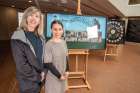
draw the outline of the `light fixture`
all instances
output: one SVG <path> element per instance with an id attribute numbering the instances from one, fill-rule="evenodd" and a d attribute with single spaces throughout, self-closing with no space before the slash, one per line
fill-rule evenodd
<path id="1" fill-rule="evenodd" d="M 67 0 L 61 0 L 61 3 L 66 4 L 67 2 Z"/>
<path id="2" fill-rule="evenodd" d="M 15 7 L 15 5 L 11 5 L 11 7 Z"/>
<path id="3" fill-rule="evenodd" d="M 32 3 L 32 0 L 27 1 L 30 3 Z"/>

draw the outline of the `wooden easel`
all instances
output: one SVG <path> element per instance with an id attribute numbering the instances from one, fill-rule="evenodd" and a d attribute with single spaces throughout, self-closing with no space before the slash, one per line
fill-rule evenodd
<path id="1" fill-rule="evenodd" d="M 107 44 L 104 57 L 104 63 L 106 61 L 106 57 L 109 56 L 118 56 L 118 49 L 119 45 L 115 44 Z"/>
<path id="2" fill-rule="evenodd" d="M 84 80 L 84 84 L 80 85 L 76 85 L 68 86 L 68 88 L 80 88 L 85 87 L 89 89 L 91 89 L 91 88 L 87 80 L 87 74 L 88 62 L 88 58 L 89 52 L 88 51 L 90 50 L 86 49 L 69 49 L 68 54 L 71 55 L 76 55 L 75 67 L 75 71 L 73 72 L 68 73 L 71 75 L 80 75 L 78 76 L 70 76 L 67 78 L 72 79 L 83 79 Z M 85 55 L 86 58 L 84 64 L 84 71 L 78 71 L 78 55 Z"/>
<path id="3" fill-rule="evenodd" d="M 78 76 L 71 76 L 70 78 L 70 76 L 67 78 L 72 79 L 76 78 L 77 79 L 81 79 L 82 78 L 83 79 L 85 84 L 81 85 L 77 85 L 69 86 L 68 84 L 68 88 L 80 88 L 85 87 L 89 89 L 91 89 L 91 88 L 87 80 L 87 74 L 88 62 L 88 58 L 89 52 L 88 51 L 90 50 L 86 49 L 69 49 L 68 54 L 71 55 L 76 55 L 75 67 L 75 71 L 74 72 L 70 72 L 70 75 L 80 75 Z M 84 71 L 78 71 L 78 55 L 85 55 L 86 59 L 84 63 Z M 81 0 L 78 0 L 77 15 L 81 15 L 81 13 L 82 15 L 80 6 Z"/>

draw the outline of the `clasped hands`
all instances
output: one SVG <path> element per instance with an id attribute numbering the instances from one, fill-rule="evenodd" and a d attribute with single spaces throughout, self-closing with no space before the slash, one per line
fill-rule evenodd
<path id="1" fill-rule="evenodd" d="M 60 80 L 67 80 L 69 73 L 70 72 L 65 72 L 62 76 L 61 74 Z"/>

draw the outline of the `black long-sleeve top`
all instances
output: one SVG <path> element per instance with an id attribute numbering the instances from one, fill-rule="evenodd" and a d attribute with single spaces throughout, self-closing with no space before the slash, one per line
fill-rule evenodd
<path id="1" fill-rule="evenodd" d="M 44 68 L 46 68 L 52 72 L 59 80 L 61 76 L 60 72 L 56 69 L 56 68 L 51 62 L 47 63 L 44 63 Z M 66 57 L 66 63 L 67 61 L 66 66 L 66 72 L 70 71 L 69 70 L 68 57 Z"/>

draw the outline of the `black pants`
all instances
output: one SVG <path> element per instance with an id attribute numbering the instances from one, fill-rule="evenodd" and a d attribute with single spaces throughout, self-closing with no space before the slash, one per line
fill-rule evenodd
<path id="1" fill-rule="evenodd" d="M 27 80 L 21 80 L 23 79 L 19 80 L 19 89 L 20 93 L 40 93 L 40 84 L 39 83 Z"/>

